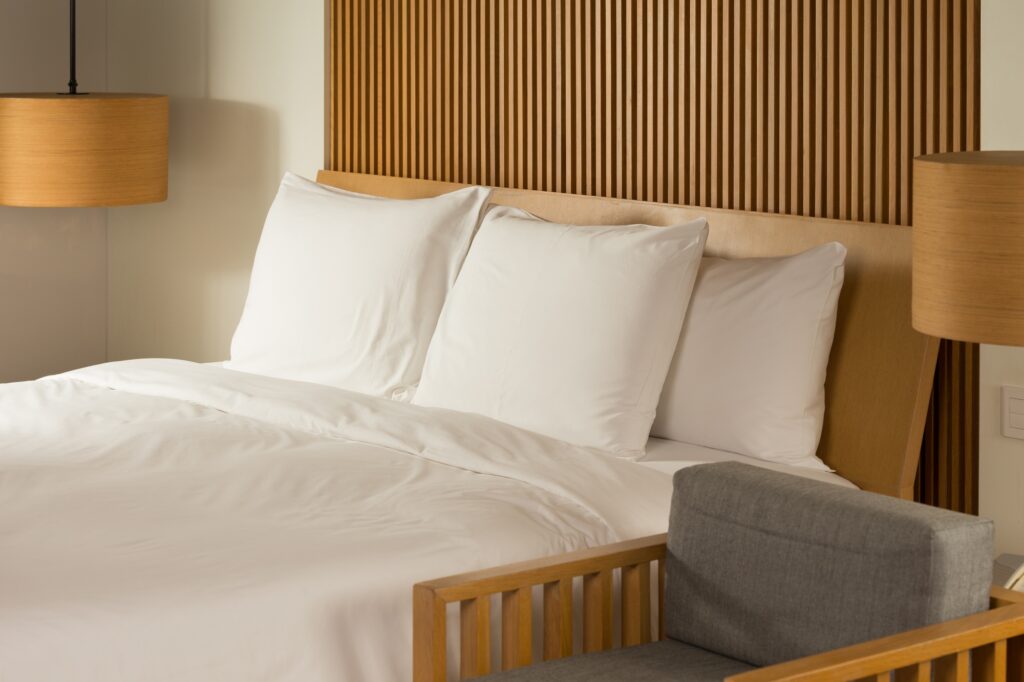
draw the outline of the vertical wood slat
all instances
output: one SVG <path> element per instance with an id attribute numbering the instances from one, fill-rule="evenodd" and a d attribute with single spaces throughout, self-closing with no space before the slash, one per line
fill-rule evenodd
<path id="1" fill-rule="evenodd" d="M 337 0 L 334 96 L 336 113 L 335 162 L 339 169 L 373 173 L 389 172 L 640 199 L 906 224 L 909 219 L 909 158 L 918 153 L 976 147 L 978 140 L 978 0 L 744 0 L 724 4 L 711 0 L 680 3 L 668 0 L 538 3 L 534 0 L 504 0 L 482 4 L 461 0 Z M 483 160 L 499 156 L 515 175 L 494 173 Z M 566 141 L 571 163 L 558 163 Z"/>
<path id="2" fill-rule="evenodd" d="M 623 647 L 651 642 L 651 592 L 650 579 L 651 565 L 646 563 L 621 568 L 621 633 Z"/>
<path id="3" fill-rule="evenodd" d="M 338 129 L 330 131 L 328 157 L 335 169 L 376 174 L 397 173 L 419 177 L 687 204 L 907 224 L 911 214 L 911 159 L 922 152 L 977 149 L 980 142 L 980 0 L 797 0 L 677 1 L 499 0 L 482 4 L 464 0 L 332 0 L 329 118 Z M 943 343 L 946 360 L 938 378 L 917 492 L 921 500 L 966 511 L 976 511 L 977 414 L 976 347 Z"/>
<path id="4" fill-rule="evenodd" d="M 349 107 L 341 105 L 341 99 L 345 97 L 345 92 L 336 93 L 332 81 L 335 74 L 341 74 L 347 67 L 349 60 L 343 57 L 338 38 L 346 33 L 344 11 L 337 3 L 328 2 L 325 7 L 325 24 L 326 28 L 325 41 L 326 46 L 325 67 L 325 91 L 328 95 L 325 99 L 325 159 L 324 163 L 326 168 L 333 168 L 339 165 L 337 155 L 340 145 L 336 137 L 343 130 L 349 129 L 342 118 Z"/>
<path id="5" fill-rule="evenodd" d="M 970 669 L 970 651 L 963 651 L 958 653 L 939 658 L 933 662 L 933 676 L 934 682 L 968 682 Z"/>
<path id="6" fill-rule="evenodd" d="M 896 670 L 894 677 L 895 682 L 931 682 L 932 678 L 932 663 L 928 661 L 909 667 Z"/>
<path id="7" fill-rule="evenodd" d="M 1007 682 L 1024 682 L 1024 637 L 1015 637 L 1007 641 Z"/>
<path id="8" fill-rule="evenodd" d="M 975 682 L 1006 682 L 1007 654 L 1007 640 L 1001 640 L 993 643 L 979 647 L 971 652 L 971 679 Z"/>
<path id="9" fill-rule="evenodd" d="M 491 641 L 490 624 L 490 597 L 483 597 L 463 601 L 460 605 L 460 679 L 467 679 L 489 673 L 491 660 L 490 645 Z"/>
<path id="10" fill-rule="evenodd" d="M 446 647 L 446 628 L 445 603 L 430 590 L 417 585 L 414 588 L 413 599 L 414 621 L 418 623 L 429 623 L 429 627 L 424 627 L 416 632 L 413 642 L 413 665 L 415 674 L 414 682 L 432 682 L 439 679 L 445 679 L 447 674 Z"/>
<path id="11" fill-rule="evenodd" d="M 612 571 L 602 571 L 601 572 L 585 576 L 583 580 L 583 612 L 584 616 L 583 639 L 583 649 L 585 653 L 607 650 L 612 646 L 613 625 L 612 620 Z"/>
<path id="12" fill-rule="evenodd" d="M 484 4 L 464 0 L 334 0 L 331 120 L 341 128 L 328 136 L 337 169 L 382 174 L 389 172 L 545 190 L 591 193 L 738 209 L 764 207 L 772 211 L 900 224 L 910 221 L 911 158 L 917 153 L 978 147 L 979 0 L 807 0 L 671 1 L 496 0 Z M 486 161 L 501 158 L 508 173 L 495 173 Z M 566 144 L 569 158 L 561 164 L 561 147 Z"/>
<path id="13" fill-rule="evenodd" d="M 508 670 L 529 665 L 532 661 L 532 588 L 526 587 L 502 593 L 501 670 Z"/>
<path id="14" fill-rule="evenodd" d="M 915 487 L 915 499 L 931 505 L 972 513 L 978 512 L 978 471 L 977 442 L 978 378 L 980 353 L 979 345 L 942 340 L 939 349 L 936 383 L 928 413 L 924 447 Z M 959 428 L 953 429 L 953 423 L 959 423 Z"/>
<path id="15" fill-rule="evenodd" d="M 663 640 L 667 638 L 665 620 L 665 583 L 666 577 L 665 560 L 663 559 L 658 561 L 658 633 L 658 639 Z"/>
<path id="16" fill-rule="evenodd" d="M 572 655 L 573 651 L 573 588 L 571 579 L 564 579 L 544 585 L 544 609 L 543 656 L 544 660 L 551 660 Z"/>

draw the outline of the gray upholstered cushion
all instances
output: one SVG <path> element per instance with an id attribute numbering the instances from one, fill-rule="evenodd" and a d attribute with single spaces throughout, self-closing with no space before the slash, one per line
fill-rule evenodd
<path id="1" fill-rule="evenodd" d="M 991 578 L 992 524 L 987 520 L 735 463 L 694 466 L 677 472 L 670 522 L 666 587 L 666 624 L 668 636 L 755 665 L 767 665 L 985 610 Z"/>
<path id="2" fill-rule="evenodd" d="M 751 670 L 751 666 L 680 642 L 667 640 L 648 644 L 561 659 L 485 677 L 481 679 L 505 682 L 720 682 L 726 677 Z"/>

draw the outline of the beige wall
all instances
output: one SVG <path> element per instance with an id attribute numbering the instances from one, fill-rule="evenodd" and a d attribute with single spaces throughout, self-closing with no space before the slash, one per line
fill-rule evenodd
<path id="1" fill-rule="evenodd" d="M 1024 349 L 993 346 L 983 346 L 981 354 L 980 389 L 980 439 L 981 451 L 980 474 L 980 513 L 995 520 L 997 553 L 1008 552 L 1024 555 L 1024 441 L 1001 437 L 1000 385 L 1024 386 Z M 984 0 L 982 4 L 982 146 L 987 149 L 1024 149 L 1024 0 Z"/>
<path id="2" fill-rule="evenodd" d="M 323 163 L 324 0 L 108 0 L 109 80 L 110 89 L 155 91 L 171 95 L 170 199 L 164 204 L 127 208 L 109 212 L 109 353 L 111 359 L 156 356 L 206 361 L 226 358 L 230 340 L 244 301 L 253 254 L 264 217 L 285 169 L 312 176 Z"/>
<path id="3" fill-rule="evenodd" d="M 323 153 L 323 0 L 108 0 L 79 3 L 79 79 L 84 88 L 161 92 L 172 95 L 170 198 L 166 204 L 105 210 L 0 209 L 0 381 L 26 379 L 102 361 L 108 357 L 170 356 L 201 360 L 224 358 L 244 299 L 251 260 L 262 221 L 281 174 L 287 169 L 311 175 L 321 166 Z M 63 89 L 67 79 L 67 3 L 0 0 L 0 91 Z"/>
<path id="4" fill-rule="evenodd" d="M 106 211 L 102 209 L 31 209 L 0 207 L 0 382 L 29 379 L 103 361 L 106 353 Z M 0 0 L 0 92 L 53 90 L 64 90 L 67 80 L 67 3 L 30 0 Z M 103 89 L 105 82 L 106 30 L 103 3 L 84 3 L 79 10 L 79 82 L 86 88 Z"/>

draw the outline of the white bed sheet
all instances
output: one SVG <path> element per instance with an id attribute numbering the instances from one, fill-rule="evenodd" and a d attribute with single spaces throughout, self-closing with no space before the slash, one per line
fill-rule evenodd
<path id="1" fill-rule="evenodd" d="M 637 462 L 643 466 L 669 474 L 686 467 L 705 463 L 735 461 L 751 465 L 851 488 L 858 488 L 855 484 L 836 473 L 770 462 L 739 454 L 687 443 L 651 437 L 646 444 L 646 455 Z"/>
<path id="2" fill-rule="evenodd" d="M 165 359 L 106 364 L 34 382 L 0 385 L 0 679 L 161 682 L 185 679 L 231 681 L 408 680 L 411 666 L 411 587 L 416 581 L 665 531 L 674 470 L 701 462 L 736 460 L 849 485 L 836 475 L 764 463 L 728 453 L 653 438 L 642 464 L 616 459 L 473 415 L 408 405 L 320 386 L 235 372 L 218 367 Z"/>
<path id="3" fill-rule="evenodd" d="M 34 382 L 0 386 L 0 680 L 119 681 L 408 680 L 411 666 L 411 585 L 420 580 L 664 531 L 668 516 L 670 478 L 662 473 L 475 416 L 387 401 L 326 387 L 240 373 L 209 365 L 155 360 L 108 364 Z"/>

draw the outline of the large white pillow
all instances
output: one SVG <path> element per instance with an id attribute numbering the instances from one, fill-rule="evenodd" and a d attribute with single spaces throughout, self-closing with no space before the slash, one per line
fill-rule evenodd
<path id="1" fill-rule="evenodd" d="M 268 215 L 256 254 L 248 297 L 231 345 L 230 369 L 330 385 L 372 395 L 401 398 L 418 383 L 426 350 L 445 299 L 456 278 L 490 191 L 476 186 L 432 198 L 417 200 L 391 200 L 338 191 L 287 173 Z"/>
<path id="2" fill-rule="evenodd" d="M 566 441 L 626 456 L 639 456 L 646 443 L 660 392 L 679 334 L 707 234 L 706 220 L 665 228 L 646 226 L 582 227 L 548 223 L 517 209 L 498 206 L 487 213 L 443 311 L 428 352 L 422 380 L 413 403 L 476 413 Z"/>
<path id="3" fill-rule="evenodd" d="M 704 257 L 673 363 L 665 383 L 651 435 L 734 452 L 771 461 L 824 470 L 829 470 L 816 455 L 825 413 L 824 381 L 836 323 L 838 301 L 844 278 L 845 246 L 833 242 L 790 257 L 728 260 Z"/>

